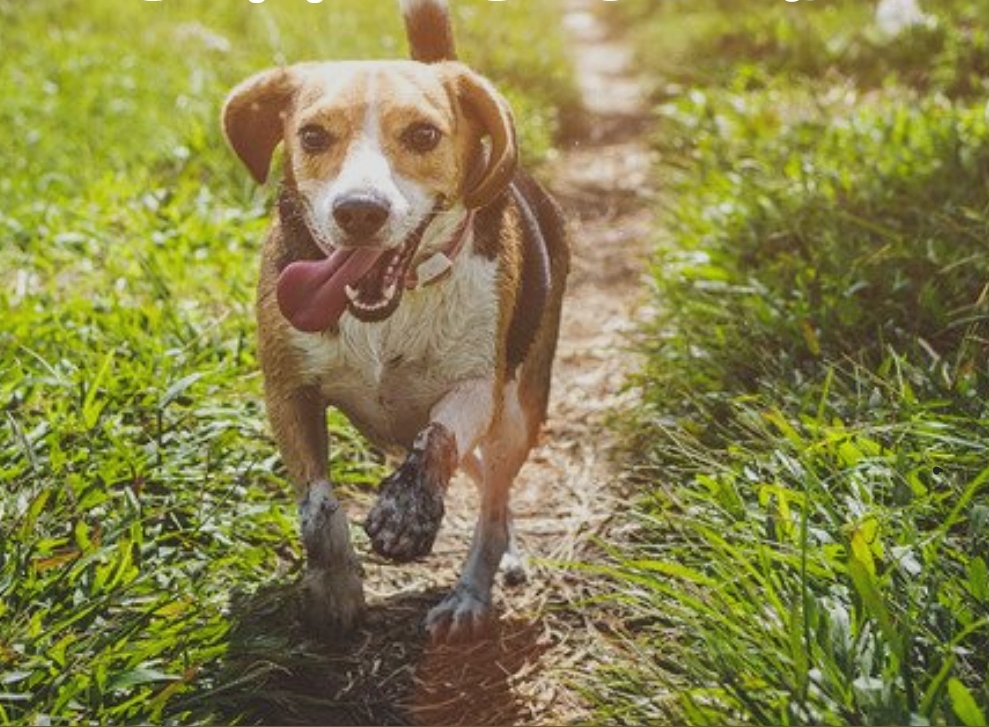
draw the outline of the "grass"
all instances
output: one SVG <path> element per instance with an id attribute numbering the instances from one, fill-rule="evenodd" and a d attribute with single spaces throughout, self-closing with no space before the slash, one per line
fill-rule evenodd
<path id="1" fill-rule="evenodd" d="M 277 710 L 293 695 L 272 692 L 272 676 L 285 677 L 295 656 L 329 673 L 334 663 L 285 625 L 286 594 L 301 568 L 294 503 L 265 426 L 255 357 L 252 310 L 256 260 L 273 188 L 255 189 L 218 134 L 218 109 L 227 90 L 248 74 L 274 64 L 318 57 L 389 57 L 405 55 L 397 10 L 390 3 L 162 3 L 59 0 L 45 3 L 0 3 L 5 49 L 0 60 L 0 122 L 7 129 L 0 196 L 0 507 L 0 721 L 6 724 L 210 722 L 329 719 L 337 704 L 304 684 L 304 714 Z M 521 133 L 529 162 L 542 160 L 574 96 L 559 38 L 542 30 L 556 23 L 557 9 L 549 2 L 529 6 L 461 3 L 456 9 L 462 55 L 507 90 L 523 121 Z M 339 418 L 330 418 L 335 435 L 332 474 L 344 488 L 371 487 L 380 473 L 378 460 Z M 264 644 L 245 647 L 244 623 L 254 617 L 267 634 Z"/>
<path id="2" fill-rule="evenodd" d="M 659 94 L 678 94 L 684 87 L 717 86 L 727 81 L 753 88 L 779 81 L 821 80 L 827 84 L 846 81 L 863 90 L 880 88 L 890 83 L 957 98 L 985 96 L 989 71 L 989 33 L 981 19 L 988 8 L 983 0 L 949 0 L 921 3 L 930 20 L 890 37 L 874 21 L 875 4 L 840 0 L 814 5 L 809 2 L 768 3 L 703 0 L 655 3 L 650 0 L 630 0 L 608 8 L 608 14 L 630 29 L 642 64 L 664 81 L 655 88 Z"/>
<path id="3" fill-rule="evenodd" d="M 653 267 L 658 315 L 642 333 L 646 364 L 638 379 L 644 403 L 626 432 L 629 466 L 641 488 L 639 528 L 635 541 L 614 555 L 615 604 L 626 615 L 625 662 L 607 666 L 599 688 L 588 690 L 604 722 L 718 724 L 985 724 L 989 708 L 989 457 L 989 257 L 989 139 L 984 68 L 989 59 L 976 1 L 938 3 L 936 25 L 882 39 L 856 2 L 731 5 L 712 1 L 654 4 L 632 1 L 621 6 L 656 84 L 659 150 L 670 203 L 659 213 L 675 240 L 660 244 Z"/>

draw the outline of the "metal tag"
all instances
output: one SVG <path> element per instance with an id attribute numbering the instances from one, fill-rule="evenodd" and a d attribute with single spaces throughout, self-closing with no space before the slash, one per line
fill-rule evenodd
<path id="1" fill-rule="evenodd" d="M 437 252 L 417 266 L 416 271 L 418 288 L 430 283 L 443 275 L 452 268 L 452 262 L 446 254 L 442 252 Z"/>

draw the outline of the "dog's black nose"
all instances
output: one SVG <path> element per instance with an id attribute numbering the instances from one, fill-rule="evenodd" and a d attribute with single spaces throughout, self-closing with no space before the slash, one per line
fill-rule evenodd
<path id="1" fill-rule="evenodd" d="M 349 236 L 357 238 L 363 238 L 371 236 L 381 228 L 387 219 L 390 211 L 390 206 L 387 201 L 371 195 L 362 194 L 347 196 L 337 201 L 333 207 L 333 217 L 342 230 Z"/>

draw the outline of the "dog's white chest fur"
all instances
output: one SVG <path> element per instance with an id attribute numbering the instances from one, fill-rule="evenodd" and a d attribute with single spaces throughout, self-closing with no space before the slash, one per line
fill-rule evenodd
<path id="1" fill-rule="evenodd" d="M 339 334 L 309 334 L 293 331 L 292 342 L 302 354 L 304 376 L 319 387 L 331 404 L 341 409 L 363 434 L 380 446 L 409 446 L 418 432 L 428 423 L 431 408 L 457 383 L 476 378 L 489 378 L 494 374 L 499 307 L 496 279 L 497 263 L 466 253 L 455 263 L 449 279 L 423 289 L 406 292 L 395 314 L 380 323 L 363 323 L 346 314 L 340 319 Z"/>

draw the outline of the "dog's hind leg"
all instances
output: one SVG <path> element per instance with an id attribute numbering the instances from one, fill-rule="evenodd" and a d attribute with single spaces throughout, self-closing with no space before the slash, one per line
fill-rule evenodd
<path id="1" fill-rule="evenodd" d="M 302 537 L 307 557 L 307 567 L 303 582 L 303 617 L 310 629 L 320 635 L 329 635 L 350 629 L 361 618 L 364 608 L 360 566 L 351 543 L 346 514 L 333 492 L 327 473 L 327 437 L 324 406 L 316 393 L 302 390 L 283 396 L 277 390 L 269 389 L 267 400 L 269 417 L 284 460 L 297 489 Z"/>
<path id="2" fill-rule="evenodd" d="M 509 507 L 508 518 L 508 543 L 506 551 L 501 560 L 500 568 L 504 585 L 511 587 L 523 585 L 528 578 L 525 559 L 518 545 L 517 535 L 514 518 Z"/>
<path id="3" fill-rule="evenodd" d="M 499 569 L 502 573 L 503 581 L 506 586 L 513 587 L 521 585 L 526 582 L 527 578 L 525 560 L 521 553 L 518 543 L 516 530 L 512 513 L 509 507 L 508 518 L 508 527 L 509 537 L 507 549 L 502 558 Z M 462 460 L 461 467 L 475 484 L 479 492 L 483 494 L 484 486 L 484 478 L 483 465 L 480 453 L 476 449 Z"/>
<path id="4" fill-rule="evenodd" d="M 530 421 L 523 413 L 519 402 L 516 383 L 509 383 L 506 387 L 501 415 L 481 444 L 483 481 L 479 516 L 469 553 L 458 581 L 451 593 L 427 615 L 427 627 L 433 640 L 468 640 L 479 634 L 486 625 L 491 609 L 491 592 L 495 576 L 512 542 L 509 503 L 509 496 L 512 483 L 528 454 L 532 441 L 529 430 Z"/>
<path id="5" fill-rule="evenodd" d="M 465 452 L 470 458 L 476 443 L 490 425 L 493 408 L 493 387 L 489 379 L 476 379 L 464 382 L 453 388 L 432 410 L 430 423 L 420 432 L 404 461 L 382 484 L 378 500 L 368 515 L 365 527 L 375 551 L 391 560 L 404 562 L 426 555 L 431 551 L 444 514 L 444 496 L 450 480 Z"/>

